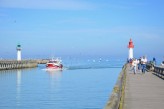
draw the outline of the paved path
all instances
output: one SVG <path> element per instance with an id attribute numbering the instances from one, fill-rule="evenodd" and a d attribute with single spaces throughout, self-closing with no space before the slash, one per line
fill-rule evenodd
<path id="1" fill-rule="evenodd" d="M 152 74 L 154 72 L 146 72 L 146 74 L 136 74 L 134 75 L 131 70 L 130 72 L 130 67 L 128 67 L 127 70 L 127 77 L 126 81 L 125 96 L 124 105 L 124 109 L 164 109 L 164 80 Z"/>

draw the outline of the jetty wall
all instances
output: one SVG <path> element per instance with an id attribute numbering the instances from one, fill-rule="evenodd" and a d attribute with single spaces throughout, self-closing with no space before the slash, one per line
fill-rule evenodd
<path id="1" fill-rule="evenodd" d="M 37 67 L 38 65 L 37 61 L 27 60 L 18 61 L 14 60 L 0 60 L 0 70 L 6 70 L 15 69 L 30 68 Z"/>
<path id="2" fill-rule="evenodd" d="M 125 64 L 123 67 L 122 71 L 120 73 L 117 81 L 114 87 L 110 97 L 105 107 L 103 108 L 106 109 L 122 109 L 124 104 L 124 99 L 126 80 L 127 70 L 128 64 Z M 155 66 L 152 64 L 148 63 L 146 66 L 146 67 L 148 71 L 152 71 L 154 74 L 163 79 L 164 79 L 164 67 L 159 66 Z"/>
<path id="3" fill-rule="evenodd" d="M 122 109 L 123 108 L 124 96 L 124 91 L 126 79 L 126 71 L 127 65 L 126 63 L 123 67 L 122 71 L 120 73 L 117 81 L 114 87 L 110 97 L 105 107 L 103 108 L 106 109 Z"/>

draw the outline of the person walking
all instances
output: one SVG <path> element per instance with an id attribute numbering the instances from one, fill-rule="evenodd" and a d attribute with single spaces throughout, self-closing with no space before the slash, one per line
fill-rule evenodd
<path id="1" fill-rule="evenodd" d="M 133 69 L 134 74 L 136 74 L 137 65 L 138 63 L 137 59 L 133 59 L 132 63 Z"/>
<path id="2" fill-rule="evenodd" d="M 147 60 L 146 56 L 142 56 L 144 57 L 141 59 L 142 71 L 143 75 L 146 71 L 146 66 Z"/>
<path id="3" fill-rule="evenodd" d="M 140 73 L 141 71 L 141 67 L 142 69 L 141 64 L 141 58 L 142 60 L 141 56 L 138 60 L 138 69 Z"/>

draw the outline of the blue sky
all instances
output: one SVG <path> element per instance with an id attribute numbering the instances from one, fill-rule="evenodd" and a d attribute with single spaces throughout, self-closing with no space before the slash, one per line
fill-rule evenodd
<path id="1" fill-rule="evenodd" d="M 37 56 L 46 57 L 53 55 L 97 55 L 118 56 L 122 56 L 127 57 L 128 52 L 127 45 L 130 38 L 134 41 L 135 48 L 134 49 L 134 54 L 136 57 L 146 55 L 151 57 L 155 56 L 160 57 L 164 56 L 164 12 L 164 0 L 96 0 L 20 0 L 0 0 L 0 57 L 4 58 L 7 57 L 16 57 L 16 46 L 19 42 L 22 46 L 22 54 L 24 58 L 37 57 Z"/>

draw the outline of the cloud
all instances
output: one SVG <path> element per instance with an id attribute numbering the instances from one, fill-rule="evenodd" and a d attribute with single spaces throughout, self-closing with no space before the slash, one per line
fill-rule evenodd
<path id="1" fill-rule="evenodd" d="M 31 9 L 53 9 L 68 10 L 86 10 L 94 8 L 94 6 L 88 2 L 86 2 L 79 0 L 1 0 L 0 3 L 0 7 L 9 8 L 16 8 Z"/>

